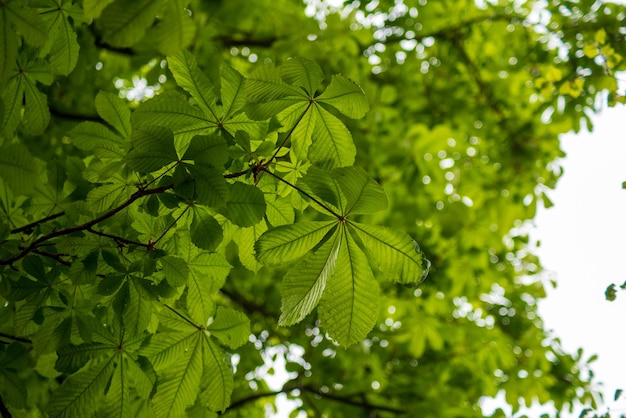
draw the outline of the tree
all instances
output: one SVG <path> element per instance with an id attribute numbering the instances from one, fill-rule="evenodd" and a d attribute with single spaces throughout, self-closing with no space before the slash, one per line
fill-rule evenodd
<path id="1" fill-rule="evenodd" d="M 577 402 L 595 408 L 594 379 L 583 352 L 566 353 L 538 316 L 535 302 L 545 296 L 540 264 L 520 226 L 533 218 L 538 204 L 551 205 L 545 194 L 560 177 L 558 134 L 580 128 L 601 98 L 613 105 L 623 102 L 614 73 L 623 68 L 625 7 L 593 1 L 552 1 L 540 10 L 535 2 L 379 1 L 331 6 L 323 2 L 273 1 L 88 0 L 14 0 L 0 3 L 1 28 L 0 261 L 2 309 L 0 327 L 0 393 L 3 416 L 258 416 L 279 393 L 300 401 L 298 409 L 312 416 L 482 416 L 479 399 L 502 392 L 513 409 L 536 400 L 564 411 Z M 290 377 L 280 390 L 270 390 L 263 374 L 271 354 L 285 356 Z"/>

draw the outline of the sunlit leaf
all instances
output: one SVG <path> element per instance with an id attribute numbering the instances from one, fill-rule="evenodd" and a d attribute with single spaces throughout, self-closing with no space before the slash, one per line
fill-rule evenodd
<path id="1" fill-rule="evenodd" d="M 278 323 L 283 326 L 292 325 L 301 321 L 316 307 L 321 298 L 329 279 L 334 273 L 338 259 L 339 251 L 342 244 L 341 236 L 337 235 L 330 239 L 310 256 L 306 258 L 287 274 L 283 280 L 281 316 Z"/>

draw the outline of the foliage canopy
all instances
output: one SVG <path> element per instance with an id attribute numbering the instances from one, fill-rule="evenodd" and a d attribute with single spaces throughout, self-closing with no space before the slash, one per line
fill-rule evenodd
<path id="1" fill-rule="evenodd" d="M 534 216 L 538 204 L 551 205 L 545 193 L 560 177 L 558 135 L 586 124 L 600 99 L 614 105 L 623 102 L 614 73 L 623 68 L 625 7 L 596 1 L 507 2 L 383 0 L 334 6 L 321 2 L 288 0 L 228 1 L 172 0 L 10 0 L 0 2 L 0 289 L 0 406 L 7 416 L 259 416 L 279 394 L 298 400 L 297 409 L 313 416 L 482 416 L 480 398 L 502 392 L 513 409 L 537 401 L 564 411 L 576 401 L 595 408 L 593 382 L 584 353 L 568 354 L 544 327 L 535 305 L 546 293 L 540 265 L 520 227 Z M 289 378 L 279 389 L 269 387 L 268 367 L 285 360 Z"/>

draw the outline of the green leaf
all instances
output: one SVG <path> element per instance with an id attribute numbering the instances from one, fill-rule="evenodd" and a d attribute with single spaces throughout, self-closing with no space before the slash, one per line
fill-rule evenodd
<path id="1" fill-rule="evenodd" d="M 212 409 L 222 411 L 228 406 L 233 388 L 233 378 L 231 366 L 222 350 L 209 338 L 209 331 L 200 330 L 168 310 L 160 315 L 161 323 L 180 331 L 158 333 L 141 349 L 141 353 L 150 359 L 159 377 L 156 394 L 153 399 L 154 411 L 157 416 L 182 416 L 186 407 L 194 403 L 201 388 L 207 388 L 200 396 L 201 400 Z"/>
<path id="2" fill-rule="evenodd" d="M 311 96 L 313 96 L 317 88 L 325 77 L 320 67 L 315 61 L 305 58 L 296 57 L 288 60 L 280 67 L 280 72 L 283 78 L 287 83 L 301 87 Z"/>
<path id="3" fill-rule="evenodd" d="M 197 206 L 193 206 L 193 220 L 190 227 L 191 240 L 193 244 L 202 249 L 212 251 L 220 244 L 223 238 L 223 233 L 222 228 L 209 211 L 205 208 L 195 205 Z"/>
<path id="4" fill-rule="evenodd" d="M 0 85 L 4 85 L 5 81 L 11 76 L 15 69 L 18 52 L 18 36 L 11 26 L 10 18 L 7 14 L 6 7 L 0 7 L 0 51 L 3 51 L 0 54 Z"/>
<path id="5" fill-rule="evenodd" d="M 310 256 L 306 258 L 287 273 L 283 280 L 281 314 L 278 325 L 289 326 L 299 322 L 307 316 L 317 305 L 321 298 L 329 278 L 333 275 L 342 243 L 341 237 L 336 234 Z"/>
<path id="6" fill-rule="evenodd" d="M 234 350 L 248 341 L 250 334 L 250 321 L 244 313 L 228 308 L 218 306 L 215 316 L 207 325 L 207 329 L 211 335 L 216 337 L 221 343 Z"/>
<path id="7" fill-rule="evenodd" d="M 132 136 L 132 142 L 133 148 L 129 153 L 126 159 L 130 167 L 140 172 L 145 173 L 156 171 L 165 166 L 173 162 L 178 161 L 178 157 L 174 145 L 173 137 L 171 131 L 165 128 L 157 127 L 142 127 L 144 128 L 134 130 Z"/>
<path id="8" fill-rule="evenodd" d="M 87 121 L 79 124 L 68 133 L 73 144 L 80 149 L 86 151 L 92 151 L 101 158 L 109 153 L 113 150 L 120 150 L 122 145 L 121 138 L 103 125 L 103 124 Z"/>
<path id="9" fill-rule="evenodd" d="M 12 137 L 16 128 L 20 123 L 22 107 L 24 95 L 24 83 L 25 76 L 18 76 L 11 78 L 3 88 L 1 95 L 4 106 L 4 116 L 0 130 L 5 137 Z"/>
<path id="10" fill-rule="evenodd" d="M 19 34 L 23 36 L 26 42 L 34 46 L 40 46 L 45 42 L 47 34 L 44 28 L 46 26 L 40 16 L 35 9 L 27 6 L 23 2 L 17 1 L 8 1 L 3 4 L 2 10 L 3 9 L 7 19 L 12 23 Z"/>
<path id="11" fill-rule="evenodd" d="M 50 53 L 50 62 L 55 73 L 62 75 L 69 75 L 75 67 L 78 60 L 79 52 L 79 46 L 76 33 L 71 24 L 62 11 L 58 11 L 56 19 L 50 32 L 49 36 L 54 36 L 54 41 Z"/>
<path id="12" fill-rule="evenodd" d="M 148 126 L 153 125 L 167 127 L 175 132 L 180 129 L 198 125 L 206 124 L 207 120 L 201 111 L 188 103 L 187 98 L 178 92 L 167 91 L 153 98 L 142 103 L 133 114 L 132 118 L 134 126 Z"/>
<path id="13" fill-rule="evenodd" d="M 153 303 L 143 295 L 143 289 L 133 281 L 130 281 L 129 287 L 128 300 L 123 315 L 123 321 L 125 330 L 132 336 L 137 336 L 142 334 L 146 329 L 152 318 Z"/>
<path id="14" fill-rule="evenodd" d="M 42 134 L 48 125 L 50 120 L 50 114 L 47 103 L 47 96 L 38 90 L 35 83 L 27 77 L 24 77 L 25 81 L 24 83 L 25 103 L 22 124 L 24 131 L 32 135 L 37 135 Z"/>
<path id="15" fill-rule="evenodd" d="M 196 27 L 193 20 L 187 10 L 188 0 L 173 0 L 166 2 L 161 16 L 162 20 L 158 24 L 155 29 L 154 36 L 157 46 L 160 52 L 166 55 L 172 55 L 185 48 L 191 43 L 196 33 Z"/>
<path id="16" fill-rule="evenodd" d="M 20 144 L 12 144 L 0 148 L 0 178 L 2 178 L 15 194 L 27 193 L 33 187 L 38 176 L 37 166 L 36 168 L 35 160 L 24 146 Z"/>
<path id="17" fill-rule="evenodd" d="M 224 205 L 229 197 L 232 190 L 224 178 L 221 171 L 212 167 L 202 164 L 187 165 L 186 168 L 194 179 L 196 195 L 196 201 L 201 204 L 216 208 Z"/>
<path id="18" fill-rule="evenodd" d="M 215 121 L 219 120 L 215 94 L 214 94 L 211 81 L 198 67 L 195 57 L 189 52 L 185 50 L 168 57 L 168 62 L 169 68 L 176 80 L 177 84 L 190 94 L 196 101 L 205 114 Z"/>
<path id="19" fill-rule="evenodd" d="M 303 179 L 305 185 L 313 195 L 318 197 L 333 211 L 338 214 L 345 214 L 346 201 L 341 189 L 330 173 L 330 172 L 322 170 L 316 167 L 310 167 Z M 326 214 L 330 214 L 326 208 L 320 208 L 316 205 L 314 205 L 315 208 Z"/>
<path id="20" fill-rule="evenodd" d="M 279 113 L 285 109 L 299 102 L 305 101 L 309 102 L 308 98 L 303 90 L 285 83 L 282 79 L 279 71 L 272 65 L 265 65 L 256 69 L 248 78 L 246 82 L 246 95 L 248 103 L 246 107 L 246 112 L 251 119 L 256 120 L 262 120 L 267 119 Z"/>
<path id="21" fill-rule="evenodd" d="M 204 359 L 205 365 L 203 381 L 206 385 L 206 389 L 200 394 L 200 399 L 202 403 L 207 405 L 211 409 L 215 411 L 223 411 L 230 405 L 230 397 L 233 390 L 233 378 L 232 367 L 230 362 L 221 349 L 206 336 L 204 336 L 205 342 L 205 355 Z"/>
<path id="22" fill-rule="evenodd" d="M 141 39 L 144 35 L 146 30 L 152 23 L 163 3 L 163 0 L 139 0 L 128 2 L 121 0 L 116 0 L 102 11 L 101 16 L 98 22 L 103 31 L 102 35 L 109 45 L 117 47 L 126 47 L 131 46 Z"/>
<path id="23" fill-rule="evenodd" d="M 108 92 L 100 91 L 96 96 L 95 103 L 96 109 L 99 115 L 119 132 L 123 138 L 129 138 L 131 133 L 130 110 L 125 102 L 116 95 Z"/>
<path id="24" fill-rule="evenodd" d="M 111 184 L 106 184 L 91 190 L 88 194 L 86 200 L 90 207 L 96 212 L 101 212 L 112 209 L 117 202 L 118 204 L 127 193 L 123 193 L 126 191 L 126 185 L 118 183 L 113 183 Z"/>
<path id="25" fill-rule="evenodd" d="M 200 135 L 193 138 L 189 145 L 189 147 L 181 160 L 192 160 L 196 163 L 206 164 L 218 168 L 223 167 L 228 160 L 228 149 L 225 140 L 219 136 L 215 135 L 209 136 L 204 136 Z"/>
<path id="26" fill-rule="evenodd" d="M 318 311 L 319 317 L 326 330 L 337 342 L 346 347 L 360 341 L 365 338 L 374 325 L 378 316 L 379 294 L 379 287 L 369 266 L 367 258 L 345 229 L 340 231 L 342 241 L 333 274 L 327 281 L 325 290 L 319 305 Z"/>
<path id="27" fill-rule="evenodd" d="M 186 299 L 186 306 L 192 320 L 199 324 L 205 324 L 208 319 L 214 314 L 215 308 L 215 304 L 212 297 L 212 281 L 208 279 L 207 275 L 202 274 L 196 269 L 192 267 L 190 270 L 190 275 L 188 281 L 188 285 Z"/>
<path id="28" fill-rule="evenodd" d="M 257 187 L 237 182 L 230 186 L 230 196 L 226 206 L 219 208 L 219 212 L 236 225 L 241 226 L 252 226 L 260 221 L 265 213 L 266 207 L 263 193 Z"/>
<path id="29" fill-rule="evenodd" d="M 356 149 L 350 133 L 343 123 L 337 118 L 326 110 L 319 106 L 315 106 L 314 110 L 316 113 L 316 121 L 313 133 L 314 140 L 309 149 L 309 157 L 311 161 L 325 168 L 330 168 L 348 166 L 353 165 L 356 153 Z"/>
<path id="30" fill-rule="evenodd" d="M 266 212 L 267 219 L 270 224 L 275 227 L 277 226 L 293 224 L 295 220 L 295 216 L 294 209 L 290 201 L 276 195 L 276 198 L 271 200 L 266 200 L 267 207 Z"/>
<path id="31" fill-rule="evenodd" d="M 375 182 L 361 167 L 344 167 L 333 170 L 332 177 L 339 186 L 346 198 L 346 205 L 344 215 L 352 213 L 359 214 L 371 213 L 387 209 L 388 204 L 386 195 L 382 187 Z"/>
<path id="32" fill-rule="evenodd" d="M 154 360 L 155 369 L 160 370 L 156 393 L 153 398 L 153 409 L 157 417 L 175 417 L 182 416 L 185 409 L 194 403 L 199 392 L 203 369 L 203 341 L 199 333 L 191 331 L 191 333 L 177 333 L 178 338 L 169 335 L 165 336 L 163 341 L 157 341 L 160 335 L 152 338 L 151 345 L 156 345 L 164 349 L 158 356 L 167 356 L 173 360 L 166 369 L 161 367 L 160 357 Z"/>
<path id="33" fill-rule="evenodd" d="M 189 266 L 184 260 L 178 257 L 168 255 L 159 259 L 161 263 L 165 277 L 169 284 L 175 287 L 186 285 L 189 275 Z"/>
<path id="34" fill-rule="evenodd" d="M 394 231 L 385 227 L 368 225 L 350 222 L 349 227 L 360 239 L 368 253 L 388 279 L 398 283 L 407 284 L 420 283 L 428 272 L 427 263 L 422 254 L 416 247 L 415 241 L 406 234 Z"/>
<path id="35" fill-rule="evenodd" d="M 246 268 L 254 272 L 258 272 L 262 266 L 262 264 L 258 262 L 254 254 L 254 246 L 261 236 L 264 233 L 268 230 L 267 223 L 263 220 L 251 227 L 239 228 L 239 234 L 235 235 L 234 239 L 238 247 L 238 257 L 242 265 Z"/>
<path id="36" fill-rule="evenodd" d="M 87 364 L 84 369 L 73 375 L 63 382 L 60 388 L 56 390 L 51 397 L 48 406 L 48 412 L 51 417 L 64 417 L 71 418 L 81 416 L 88 416 L 92 414 L 99 404 L 100 399 L 103 397 L 105 388 L 113 370 L 114 364 L 111 358 L 107 360 L 98 362 L 94 361 Z"/>
<path id="37" fill-rule="evenodd" d="M 221 97 L 223 105 L 223 120 L 228 118 L 240 110 L 245 105 L 245 89 L 244 91 L 245 80 L 241 74 L 231 67 L 226 65 L 224 65 L 221 70 Z"/>
<path id="38" fill-rule="evenodd" d="M 282 265 L 301 257 L 313 249 L 331 230 L 336 225 L 336 221 L 313 221 L 311 222 L 300 222 L 293 224 L 276 227 L 264 233 L 255 245 L 256 254 L 259 261 L 268 265 Z"/>
<path id="39" fill-rule="evenodd" d="M 330 83 L 323 93 L 317 97 L 317 101 L 331 105 L 345 115 L 353 119 L 362 118 L 369 109 L 369 105 L 366 97 L 363 91 L 357 84 L 346 78 L 340 75 L 334 75 Z"/>
<path id="40" fill-rule="evenodd" d="M 83 0 L 83 7 L 84 15 L 86 19 L 95 19 L 99 17 L 104 8 L 115 0 Z"/>
<path id="41" fill-rule="evenodd" d="M 311 104 L 307 102 L 301 102 L 286 109 L 278 115 L 278 120 L 286 127 L 290 127 L 295 126 L 291 138 L 291 147 L 295 154 L 300 160 L 304 160 L 308 159 L 308 151 L 312 142 L 313 133 L 315 128 L 316 118 L 316 112 L 311 110 Z"/>

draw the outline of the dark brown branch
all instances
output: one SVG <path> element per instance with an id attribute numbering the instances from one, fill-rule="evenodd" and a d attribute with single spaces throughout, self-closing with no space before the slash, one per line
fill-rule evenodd
<path id="1" fill-rule="evenodd" d="M 49 109 L 51 115 L 57 118 L 76 121 L 89 121 L 102 123 L 105 121 L 96 114 L 85 114 L 69 112 L 64 110 L 58 109 L 50 105 Z"/>
<path id="2" fill-rule="evenodd" d="M 371 411 L 379 411 L 390 412 L 398 414 L 406 414 L 405 410 L 388 406 L 373 404 L 368 401 L 364 395 L 360 395 L 360 401 L 347 396 L 340 396 L 329 393 L 324 393 L 313 387 L 308 385 L 294 387 L 287 382 L 283 388 L 277 391 L 256 393 L 244 398 L 235 401 L 228 407 L 227 412 L 240 407 L 241 407 L 247 403 L 255 401 L 263 398 L 276 396 L 283 393 L 287 393 L 295 389 L 301 390 L 303 394 L 308 393 L 333 401 L 353 406 Z"/>
<path id="3" fill-rule="evenodd" d="M 255 302 L 248 299 L 239 293 L 233 290 L 222 288 L 219 292 L 226 296 L 232 301 L 240 306 L 247 312 L 256 312 L 261 314 L 267 317 L 276 317 L 276 313 L 268 311 L 265 305 L 255 303 Z"/>
<path id="4" fill-rule="evenodd" d="M 228 179 L 229 178 L 235 178 L 240 177 L 247 174 L 251 172 L 251 169 L 249 169 L 242 171 L 238 172 L 225 174 L 223 177 Z"/>
<path id="5" fill-rule="evenodd" d="M 95 230 L 91 227 L 86 229 L 87 231 L 96 235 L 113 239 L 116 243 L 120 244 L 124 244 L 141 246 L 147 248 L 151 245 L 136 241 L 124 238 L 124 237 L 114 235 Z"/>
<path id="6" fill-rule="evenodd" d="M 87 230 L 101 222 L 115 215 L 127 207 L 140 198 L 149 195 L 162 193 L 173 188 L 173 184 L 168 184 L 152 189 L 147 189 L 141 188 L 130 196 L 126 201 L 119 206 L 94 219 L 83 224 L 60 230 L 54 231 L 39 238 L 33 242 L 19 253 L 12 257 L 0 261 L 0 265 L 10 265 L 24 257 L 53 238 Z"/>
<path id="7" fill-rule="evenodd" d="M 4 333 L 5 332 L 0 332 L 0 338 L 3 338 L 11 340 L 25 343 L 30 344 L 32 344 L 32 341 L 29 339 L 24 337 L 16 336 Z"/>
<path id="8" fill-rule="evenodd" d="M 35 226 L 52 220 L 62 216 L 66 213 L 64 212 L 60 212 L 48 216 L 39 220 L 30 223 L 21 227 L 14 229 L 10 231 L 11 234 L 15 234 L 23 232 L 29 233 L 33 230 Z"/>
<path id="9" fill-rule="evenodd" d="M 4 403 L 4 401 L 0 396 L 0 414 L 2 418 L 12 418 L 12 415 Z"/>
<path id="10" fill-rule="evenodd" d="M 239 47 L 243 46 L 268 48 L 272 46 L 275 42 L 279 41 L 285 37 L 254 38 L 252 34 L 243 34 L 243 36 L 236 38 L 232 36 L 221 36 L 213 38 L 215 40 L 221 43 L 223 46 L 228 48 L 233 47 Z"/>
<path id="11" fill-rule="evenodd" d="M 326 399 L 369 410 L 375 410 L 395 413 L 398 414 L 404 414 L 407 412 L 402 409 L 381 405 L 372 404 L 364 397 L 360 400 L 356 400 L 346 397 L 336 395 L 329 393 L 324 393 L 313 387 L 306 385 L 304 386 L 300 386 L 299 389 L 305 392 L 308 392 Z"/>
<path id="12" fill-rule="evenodd" d="M 53 259 L 59 263 L 66 266 L 71 266 L 71 263 L 67 261 L 62 259 L 61 257 L 66 256 L 70 256 L 67 254 L 62 254 L 54 253 L 37 249 L 33 249 L 32 252 L 39 255 L 45 256 L 49 258 Z"/>
<path id="13" fill-rule="evenodd" d="M 241 407 L 247 403 L 251 402 L 267 397 L 271 397 L 276 396 L 284 392 L 283 388 L 282 390 L 270 392 L 257 393 L 233 402 L 230 405 L 225 412 L 229 412 L 237 408 Z"/>

